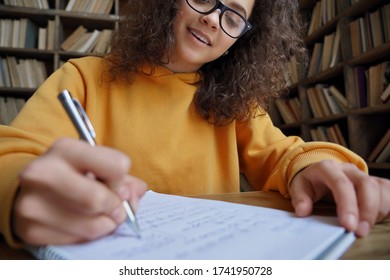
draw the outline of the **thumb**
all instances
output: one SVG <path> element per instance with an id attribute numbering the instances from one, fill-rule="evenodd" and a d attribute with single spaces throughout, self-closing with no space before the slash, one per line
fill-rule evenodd
<path id="1" fill-rule="evenodd" d="M 289 191 L 292 200 L 292 204 L 295 210 L 295 214 L 300 217 L 308 216 L 312 213 L 314 200 L 314 194 L 313 189 L 310 183 L 304 180 L 302 180 L 297 176 L 292 182 Z"/>

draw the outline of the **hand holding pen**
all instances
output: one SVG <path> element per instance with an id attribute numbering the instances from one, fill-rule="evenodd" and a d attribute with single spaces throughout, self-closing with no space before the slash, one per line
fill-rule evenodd
<path id="1" fill-rule="evenodd" d="M 72 138 L 63 138 L 55 141 L 44 153 L 28 163 L 19 175 L 19 189 L 12 218 L 14 234 L 24 243 L 38 245 L 76 243 L 99 238 L 110 233 L 128 218 L 123 205 L 123 200 L 130 200 L 133 206 L 140 199 L 147 189 L 143 181 L 127 174 L 131 164 L 126 155 L 114 149 L 99 145 L 94 147 L 85 142 Z M 59 126 L 71 123 L 65 115 L 64 121 L 58 124 Z M 93 174 L 98 180 L 91 178 L 87 173 Z"/>
<path id="2" fill-rule="evenodd" d="M 64 90 L 57 96 L 66 111 L 77 131 L 81 139 L 85 141 L 92 146 L 96 146 L 95 139 L 96 135 L 92 125 L 89 119 L 80 103 L 75 99 L 71 97 L 70 93 L 66 90 Z M 129 225 L 134 231 L 139 238 L 140 236 L 140 231 L 138 223 L 133 210 L 127 200 L 123 200 L 123 205 L 127 215 L 127 221 Z"/>

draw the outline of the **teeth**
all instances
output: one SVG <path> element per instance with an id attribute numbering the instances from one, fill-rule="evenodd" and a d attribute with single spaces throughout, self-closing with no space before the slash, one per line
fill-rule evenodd
<path id="1" fill-rule="evenodd" d="M 206 44 L 209 45 L 209 42 L 206 38 L 199 34 L 191 30 L 191 33 L 201 41 Z"/>

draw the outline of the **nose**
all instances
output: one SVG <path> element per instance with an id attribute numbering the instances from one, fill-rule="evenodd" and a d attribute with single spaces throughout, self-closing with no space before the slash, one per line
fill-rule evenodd
<path id="1" fill-rule="evenodd" d="M 203 23 L 211 27 L 212 29 L 217 30 L 220 28 L 219 24 L 219 20 L 221 12 L 218 8 L 211 13 L 204 15 L 202 15 L 200 19 L 202 23 Z"/>

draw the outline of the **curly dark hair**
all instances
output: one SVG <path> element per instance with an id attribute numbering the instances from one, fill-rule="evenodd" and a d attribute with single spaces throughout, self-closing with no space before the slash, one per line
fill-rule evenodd
<path id="1" fill-rule="evenodd" d="M 245 121 L 259 112 L 264 112 L 268 110 L 269 103 L 278 97 L 285 83 L 282 74 L 286 64 L 292 55 L 299 57 L 301 61 L 306 61 L 306 52 L 301 35 L 302 28 L 297 0 L 255 0 L 255 4 L 249 20 L 253 26 L 251 30 L 238 39 L 230 49 L 227 55 L 222 56 L 214 61 L 204 64 L 200 70 L 202 81 L 196 94 L 194 101 L 199 113 L 204 119 L 217 125 L 225 125 L 234 120 Z M 121 10 L 122 17 L 111 44 L 111 53 L 105 58 L 110 64 L 110 74 L 113 80 L 124 73 L 131 78 L 143 63 L 149 63 L 153 68 L 158 65 L 166 53 L 171 50 L 175 41 L 173 30 L 173 26 L 178 9 L 178 0 L 130 0 Z"/>

